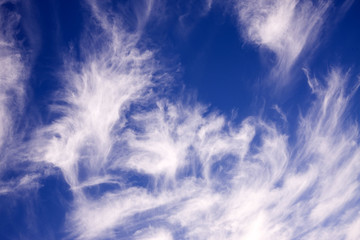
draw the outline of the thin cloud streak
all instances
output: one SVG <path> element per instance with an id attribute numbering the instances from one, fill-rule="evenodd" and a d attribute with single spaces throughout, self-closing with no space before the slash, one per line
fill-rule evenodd
<path id="1" fill-rule="evenodd" d="M 17 39 L 19 32 L 19 27 L 21 18 L 17 8 L 17 1 L 0 1 L 0 91 L 0 178 L 0 195 L 11 193 L 21 189 L 28 189 L 38 185 L 34 180 L 37 179 L 36 174 L 26 174 L 15 179 L 7 180 L 2 178 L 11 165 L 16 165 L 14 156 L 18 150 L 19 146 L 18 142 L 21 141 L 22 135 L 18 131 L 18 125 L 23 112 L 25 93 L 25 85 L 28 72 L 26 65 L 27 63 L 27 58 L 25 50 L 21 43 Z"/>
<path id="2" fill-rule="evenodd" d="M 25 71 L 24 64 L 24 57 L 20 49 L 16 40 L 17 29 L 20 20 L 20 16 L 17 12 L 9 10 L 5 5 L 12 3 L 9 1 L 2 1 L 0 4 L 0 23 L 1 27 L 0 36 L 0 62 L 1 66 L 0 73 L 0 119 L 1 124 L 0 127 L 0 147 L 3 147 L 5 141 L 9 141 L 12 136 L 13 123 L 15 122 L 15 113 L 11 113 L 9 109 L 12 101 L 16 104 L 19 112 L 21 111 L 22 103 L 22 98 L 24 94 L 24 88 L 22 80 L 23 80 Z"/>

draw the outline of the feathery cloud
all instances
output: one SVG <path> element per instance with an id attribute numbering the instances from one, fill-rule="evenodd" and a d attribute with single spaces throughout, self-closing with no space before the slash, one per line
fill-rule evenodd
<path id="1" fill-rule="evenodd" d="M 327 12 L 331 2 L 329 1 L 309 1 L 287 0 L 283 1 L 273 0 L 269 1 L 265 0 L 258 0 L 254 1 L 240 1 L 236 2 L 238 20 L 240 25 L 240 30 L 247 41 L 266 48 L 275 54 L 276 58 L 276 64 L 273 71 L 276 77 L 281 79 L 279 84 L 282 85 L 286 83 L 287 76 L 286 75 L 290 70 L 301 54 L 316 40 L 327 16 Z"/>

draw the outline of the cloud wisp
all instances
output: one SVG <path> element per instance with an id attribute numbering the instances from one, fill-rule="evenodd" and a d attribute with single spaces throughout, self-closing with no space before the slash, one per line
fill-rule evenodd
<path id="1" fill-rule="evenodd" d="M 14 149 L 18 148 L 18 141 L 22 138 L 17 129 L 23 112 L 25 93 L 25 85 L 28 72 L 26 65 L 27 61 L 27 57 L 24 46 L 18 40 L 20 21 L 21 17 L 16 6 L 17 1 L 0 1 L 0 89 L 0 173 L 1 177 L 8 169 L 8 165 L 14 164 L 15 161 L 11 159 L 16 151 Z M 27 185 L 34 176 L 26 176 L 9 182 L 0 180 L 0 195 L 10 192 L 18 188 L 27 187 Z"/>
<path id="2" fill-rule="evenodd" d="M 284 80 L 278 80 L 280 85 L 284 85 L 287 81 L 287 74 L 299 57 L 316 40 L 327 16 L 327 14 L 331 1 L 309 1 L 287 0 L 283 1 L 273 0 L 269 1 L 263 0 L 258 0 L 254 1 L 238 1 L 235 3 L 241 31 L 245 39 L 249 42 L 268 49 L 276 55 L 276 64 L 273 70 L 274 77 Z"/>
<path id="3" fill-rule="evenodd" d="M 20 21 L 20 15 L 15 11 L 6 6 L 12 2 L 10 2 L 4 1 L 0 3 L 0 22 L 1 26 L 0 37 L 0 62 L 1 66 L 0 73 L 1 78 L 0 95 L 0 116 L 1 120 L 0 131 L 0 147 L 4 145 L 8 138 L 12 136 L 12 124 L 15 120 L 13 114 L 9 109 L 13 101 L 21 109 L 21 99 L 24 93 L 23 85 L 22 81 L 24 77 L 24 57 L 20 49 L 16 40 L 17 29 Z"/>

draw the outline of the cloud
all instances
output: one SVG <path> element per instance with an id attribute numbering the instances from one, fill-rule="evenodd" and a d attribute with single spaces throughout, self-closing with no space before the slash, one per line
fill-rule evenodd
<path id="1" fill-rule="evenodd" d="M 112 144 L 119 149 L 107 151 L 108 155 L 100 155 L 100 141 L 90 156 L 84 151 L 75 152 L 72 165 L 68 166 L 56 159 L 51 161 L 62 168 L 71 186 L 78 186 L 80 171 L 89 171 L 99 182 L 94 184 L 100 189 L 111 182 L 118 182 L 120 187 L 100 193 L 97 198 L 86 193 L 86 187 L 73 190 L 77 196 L 74 210 L 69 216 L 70 230 L 77 239 L 95 239 L 101 237 L 132 236 L 136 238 L 150 238 L 156 236 L 170 239 L 177 236 L 178 229 L 183 229 L 183 238 L 214 239 L 266 239 L 270 238 L 285 239 L 305 238 L 310 239 L 327 238 L 331 236 L 354 238 L 358 236 L 353 226 L 360 216 L 356 214 L 359 210 L 355 202 L 359 195 L 357 176 L 360 170 L 357 161 L 360 151 L 357 141 L 358 133 L 357 126 L 346 121 L 347 107 L 356 88 L 347 93 L 346 85 L 348 76 L 337 69 L 332 69 L 324 85 L 310 85 L 313 89 L 316 99 L 305 115 L 301 117 L 295 146 L 289 145 L 286 135 L 280 132 L 273 124 L 254 117 L 247 118 L 238 127 L 218 113 L 207 113 L 207 108 L 199 104 L 189 104 L 173 102 L 155 97 L 153 101 L 136 103 L 139 98 L 128 98 L 137 105 L 142 105 L 141 110 L 133 111 L 124 107 L 126 123 L 117 120 L 111 125 L 118 133 L 108 130 L 111 141 L 105 149 L 110 149 Z M 121 178 L 125 172 L 149 180 L 143 185 L 128 186 L 130 180 Z M 97 104 L 87 101 L 93 107 L 106 100 L 96 97 Z M 66 145 L 60 145 L 63 154 L 68 152 Z M 59 120 L 54 126 L 61 124 L 68 125 Z M 55 152 L 55 144 L 49 152 Z M 81 135 L 80 141 L 87 139 Z M 73 143 L 69 138 L 65 142 Z M 309 78 L 309 83 L 316 81 Z"/>
<path id="2" fill-rule="evenodd" d="M 1 121 L 0 130 L 0 148 L 4 145 L 6 141 L 9 141 L 12 136 L 12 131 L 15 115 L 10 109 L 11 102 L 13 102 L 17 105 L 13 108 L 17 108 L 20 113 L 22 105 L 21 98 L 24 93 L 23 78 L 25 73 L 24 62 L 24 56 L 16 40 L 17 29 L 20 21 L 20 15 L 15 11 L 8 7 L 8 4 L 13 4 L 9 1 L 2 1 L 0 4 L 0 23 L 1 27 L 0 36 L 0 65 L 2 66 L 0 70 L 0 123 Z"/>
<path id="3" fill-rule="evenodd" d="M 37 132 L 36 149 L 41 149 L 38 160 L 50 162 L 61 169 L 75 196 L 73 210 L 68 215 L 68 230 L 72 237 L 79 239 L 114 238 L 118 236 L 141 238 L 150 238 L 155 235 L 170 239 L 180 233 L 175 229 L 182 229 L 182 237 L 202 239 L 290 239 L 304 237 L 308 239 L 325 238 L 334 228 L 338 237 L 357 234 L 352 227 L 358 216 L 346 215 L 346 211 L 358 211 L 357 207 L 351 204 L 359 196 L 357 176 L 360 170 L 356 160 L 359 156 L 358 131 L 356 124 L 345 122 L 345 113 L 352 94 L 347 94 L 345 86 L 347 75 L 336 69 L 331 71 L 324 85 L 313 79 L 307 71 L 309 85 L 317 98 L 305 115 L 300 119 L 296 145 L 291 147 L 288 142 L 288 136 L 277 129 L 275 124 L 267 122 L 256 116 L 246 118 L 239 126 L 217 112 L 208 112 L 208 108 L 196 102 L 172 101 L 155 94 L 157 84 L 153 78 L 157 70 L 153 54 L 148 50 L 140 50 L 137 45 L 139 34 L 125 31 L 103 17 L 97 5 L 91 5 L 101 29 L 106 46 L 86 55 L 86 60 L 79 64 L 70 64 L 65 79 L 63 94 L 58 95 L 63 104 L 55 105 L 53 110 L 61 112 L 62 117 Z M 307 38 L 297 41 L 295 35 L 309 30 L 298 18 L 305 6 L 288 1 L 289 17 L 282 6 L 264 15 L 272 21 L 279 21 L 284 18 L 285 25 L 280 25 L 276 37 L 269 32 L 258 38 L 293 62 L 305 45 Z M 324 10 L 305 5 L 313 11 L 306 19 L 312 19 Z M 289 29 L 291 24 L 299 25 L 294 34 Z M 297 44 L 298 50 L 288 50 L 289 44 Z M 267 29 L 267 22 L 260 22 L 260 27 Z M 289 30 L 293 39 L 285 37 Z M 286 115 L 275 107 L 285 120 Z"/>
<path id="4" fill-rule="evenodd" d="M 317 99 L 302 120 L 298 129 L 298 139 L 297 144 L 294 148 L 290 147 L 285 138 L 271 126 L 267 126 L 270 132 L 262 137 L 262 143 L 256 152 L 249 151 L 246 158 L 255 159 L 247 164 L 241 163 L 232 176 L 236 181 L 225 195 L 218 192 L 209 195 L 203 190 L 182 206 L 179 212 L 172 216 L 172 220 L 178 222 L 187 229 L 190 238 L 211 239 L 267 239 L 271 238 L 284 239 L 326 239 L 330 236 L 341 238 L 355 239 L 351 226 L 357 221 L 359 209 L 356 203 L 359 195 L 359 186 L 358 175 L 360 170 L 357 161 L 360 152 L 357 141 L 358 135 L 357 125 L 346 122 L 345 114 L 351 95 L 345 93 L 346 89 L 347 75 L 342 74 L 339 69 L 333 69 L 327 78 L 327 85 L 318 89 Z M 246 173 L 242 172 L 242 168 L 246 169 Z M 276 183 L 280 180 L 281 184 Z"/>
<path id="5" fill-rule="evenodd" d="M 206 114 L 206 107 L 199 105 L 191 105 L 158 100 L 156 106 L 130 114 L 131 125 L 118 135 L 118 140 L 125 146 L 109 166 L 113 177 L 118 173 L 130 172 L 134 175 L 148 176 L 149 181 L 142 186 L 136 184 L 131 187 L 119 188 L 101 195 L 99 200 L 80 200 L 71 218 L 79 239 L 116 236 L 116 230 L 120 235 L 129 236 L 146 233 L 149 238 L 153 233 L 145 229 L 154 224 L 165 231 L 162 236 L 175 236 L 182 229 L 184 238 L 213 239 L 266 239 L 270 238 L 285 239 L 305 238 L 310 239 L 326 238 L 332 234 L 340 238 L 346 236 L 357 236 L 353 226 L 354 222 L 358 221 L 358 208 L 355 202 L 359 195 L 358 175 L 360 170 L 357 162 L 360 152 L 357 141 L 358 131 L 356 124 L 349 124 L 345 118 L 348 105 L 354 90 L 346 93 L 347 75 L 334 68 L 326 79 L 326 84 L 315 89 L 317 99 L 299 122 L 297 145 L 293 146 L 289 145 L 286 135 L 280 132 L 272 123 L 268 123 L 256 117 L 246 119 L 237 127 L 217 113 Z"/>
<path id="6" fill-rule="evenodd" d="M 135 233 L 136 239 L 141 240 L 172 240 L 173 238 L 171 232 L 165 229 L 156 229 L 149 227 L 151 228 L 141 231 Z"/>
<path id="7" fill-rule="evenodd" d="M 17 39 L 20 32 L 20 16 L 17 7 L 17 1 L 0 1 L 0 90 L 0 178 L 0 194 L 6 194 L 18 189 L 29 188 L 38 184 L 32 184 L 30 180 L 37 178 L 31 174 L 22 176 L 17 179 L 11 180 L 4 179 L 4 176 L 11 166 L 16 165 L 15 157 L 19 148 L 19 140 L 21 142 L 22 134 L 18 129 L 21 117 L 23 113 L 25 93 L 25 86 L 28 70 L 25 66 L 27 63 L 27 57 L 26 50 Z"/>
<path id="8" fill-rule="evenodd" d="M 201 20 L 203 18 L 208 15 L 208 14 L 216 3 L 212 0 L 207 0 L 195 1 L 191 0 L 187 2 L 180 1 L 176 2 L 176 9 L 177 23 L 178 21 L 177 28 L 177 32 L 181 37 L 187 38 Z"/>
<path id="9" fill-rule="evenodd" d="M 280 117 L 284 122 L 288 122 L 287 118 L 283 111 L 280 109 L 278 105 L 274 105 L 272 108 L 278 113 Z"/>
<path id="10" fill-rule="evenodd" d="M 247 41 L 268 49 L 276 55 L 276 65 L 273 70 L 273 72 L 277 78 L 280 77 L 280 85 L 286 83 L 286 75 L 290 70 L 299 57 L 318 38 L 318 35 L 327 17 L 327 14 L 331 1 L 309 1 L 287 0 L 283 1 L 273 0 L 269 1 L 263 0 L 258 0 L 254 1 L 238 1 L 236 4 L 237 15 L 240 26 L 240 30 Z"/>

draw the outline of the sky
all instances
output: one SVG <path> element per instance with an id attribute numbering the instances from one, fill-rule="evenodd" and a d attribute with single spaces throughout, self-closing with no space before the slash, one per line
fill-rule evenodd
<path id="1" fill-rule="evenodd" d="M 45 239 L 88 240 L 136 239 L 141 240 L 209 239 L 280 240 L 360 240 L 360 143 L 359 138 L 360 102 L 360 1 L 348 0 L 84 0 L 0 0 L 0 239 L 7 240 Z"/>

